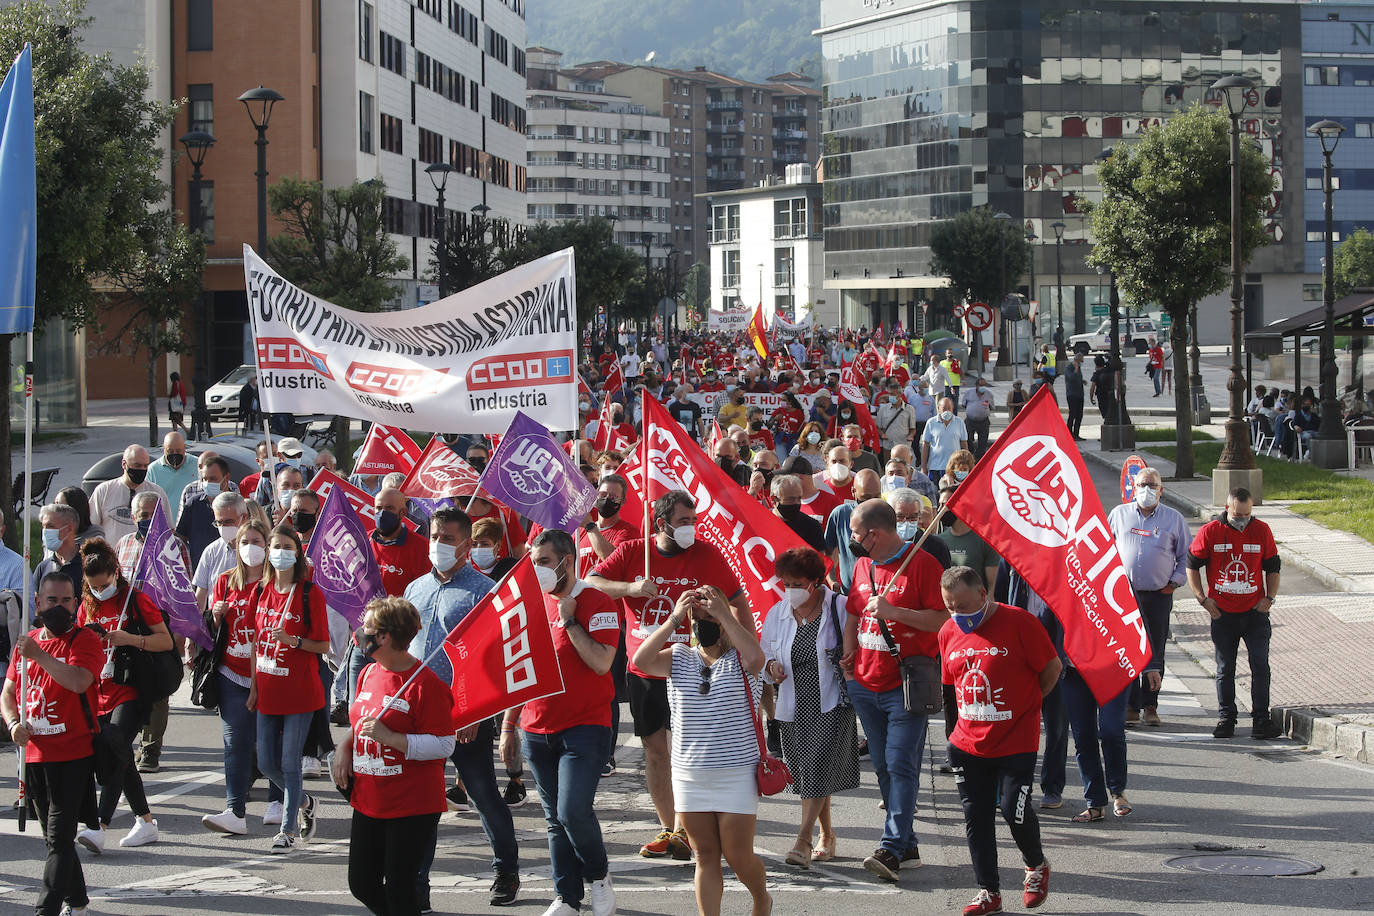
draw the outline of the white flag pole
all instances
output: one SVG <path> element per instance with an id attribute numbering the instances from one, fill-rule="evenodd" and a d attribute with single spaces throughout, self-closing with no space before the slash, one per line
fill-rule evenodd
<path id="1" fill-rule="evenodd" d="M 24 571 L 22 591 L 21 632 L 25 631 L 24 620 L 31 613 L 32 581 L 27 571 L 32 568 L 31 561 L 30 535 L 32 510 L 32 453 L 34 394 L 34 377 L 33 333 L 31 329 L 26 336 L 26 359 L 24 371 L 25 428 L 22 543 Z M 28 805 L 26 747 L 20 746 L 18 750 L 18 794 L 19 798 L 18 827 L 21 833 L 25 831 Z M 19 665 L 20 677 L 18 701 L 20 725 L 28 725 L 28 660 L 22 659 Z"/>

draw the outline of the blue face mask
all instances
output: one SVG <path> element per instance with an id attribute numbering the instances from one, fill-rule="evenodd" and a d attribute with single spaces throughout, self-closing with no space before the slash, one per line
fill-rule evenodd
<path id="1" fill-rule="evenodd" d="M 972 633 L 984 620 L 990 605 L 990 601 L 985 601 L 984 605 L 976 612 L 969 614 L 952 614 L 953 619 L 958 627 L 966 634 Z"/>
<path id="2" fill-rule="evenodd" d="M 62 539 L 60 529 L 43 528 L 42 531 L 42 540 L 44 548 L 50 552 L 55 552 L 61 547 Z"/>
<path id="3" fill-rule="evenodd" d="M 918 523 L 913 521 L 899 521 L 897 524 L 897 534 L 905 541 L 910 541 L 917 536 L 920 530 Z"/>
<path id="4" fill-rule="evenodd" d="M 212 499 L 219 495 L 221 491 L 221 485 L 217 482 L 205 481 L 203 485 L 204 492 L 208 499 Z"/>
<path id="5" fill-rule="evenodd" d="M 152 518 L 147 519 L 141 519 L 136 521 L 138 538 L 142 539 L 146 538 L 151 525 Z"/>

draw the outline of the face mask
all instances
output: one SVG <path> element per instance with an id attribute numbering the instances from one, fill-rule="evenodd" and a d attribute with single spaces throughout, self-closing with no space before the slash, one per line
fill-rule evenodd
<path id="1" fill-rule="evenodd" d="M 692 625 L 693 633 L 699 645 L 706 648 L 714 646 L 720 641 L 722 631 L 721 625 L 713 620 L 695 620 Z"/>
<path id="2" fill-rule="evenodd" d="M 240 559 L 246 566 L 253 567 L 261 565 L 264 561 L 266 556 L 266 549 L 259 545 L 248 543 L 240 544 L 238 551 Z"/>
<path id="3" fill-rule="evenodd" d="M 695 539 L 695 527 L 692 525 L 683 525 L 671 530 L 671 536 L 673 540 L 679 548 L 685 550 L 693 546 Z"/>
<path id="4" fill-rule="evenodd" d="M 948 423 L 953 420 L 953 415 L 952 411 L 941 411 L 939 417 L 942 422 Z"/>
<path id="5" fill-rule="evenodd" d="M 454 546 L 437 542 L 431 542 L 429 550 L 429 558 L 433 568 L 441 572 L 446 572 L 456 566 L 457 550 Z"/>
<path id="6" fill-rule="evenodd" d="M 474 546 L 471 551 L 471 558 L 474 565 L 481 569 L 487 569 L 492 567 L 496 560 L 496 552 L 494 547 L 486 547 Z"/>
<path id="7" fill-rule="evenodd" d="M 733 392 L 738 388 L 737 384 L 733 383 L 727 383 L 726 388 L 727 392 Z M 738 404 L 743 403 L 743 398 L 734 399 L 734 403 Z"/>
<path id="8" fill-rule="evenodd" d="M 1251 516 L 1245 516 L 1241 517 L 1233 516 L 1228 516 L 1228 524 L 1238 531 L 1242 531 L 1247 527 L 1251 520 Z"/>
<path id="9" fill-rule="evenodd" d="M 732 472 L 735 464 L 735 460 L 728 457 L 722 456 L 716 459 L 717 465 L 723 470 L 728 473 Z"/>
<path id="10" fill-rule="evenodd" d="M 881 485 L 883 492 L 886 492 L 906 486 L 907 481 L 899 476 L 893 475 L 882 478 Z"/>
<path id="11" fill-rule="evenodd" d="M 1150 486 L 1138 486 L 1135 493 L 1135 501 L 1139 507 L 1149 509 L 1157 505 L 1159 501 L 1159 494 L 1158 490 Z"/>
<path id="12" fill-rule="evenodd" d="M 70 630 L 74 620 L 72 612 L 63 605 L 55 605 L 37 612 L 37 620 L 54 636 L 61 636 Z"/>
<path id="13" fill-rule="evenodd" d="M 590 408 L 590 404 L 582 400 L 579 404 L 579 409 L 583 412 L 587 412 Z"/>
<path id="14" fill-rule="evenodd" d="M 132 482 L 135 486 L 140 485 L 145 481 L 147 473 L 147 469 L 127 468 L 126 473 L 128 480 Z"/>
<path id="15" fill-rule="evenodd" d="M 941 528 L 948 529 L 952 528 L 957 520 L 953 514 L 947 511 L 941 518 Z"/>
<path id="16" fill-rule="evenodd" d="M 962 481 L 968 476 L 969 472 L 964 470 L 955 470 L 952 472 L 956 481 Z"/>
<path id="17" fill-rule="evenodd" d="M 170 467 L 175 470 L 180 469 L 184 463 L 186 457 L 184 453 L 168 453 L 164 455 L 164 462 Z"/>
<path id="18" fill-rule="evenodd" d="M 468 462 L 474 469 L 480 472 L 484 470 L 487 464 L 487 459 L 483 457 L 470 458 Z"/>
<path id="19" fill-rule="evenodd" d="M 269 560 L 272 566 L 279 571 L 283 571 L 296 565 L 296 554 L 293 549 L 285 548 L 276 548 L 269 551 Z"/>
<path id="20" fill-rule="evenodd" d="M 786 587 L 784 591 L 785 597 L 792 609 L 800 609 L 811 597 L 812 593 L 811 589 L 803 587 Z"/>
<path id="21" fill-rule="evenodd" d="M 240 530 L 240 526 L 232 525 L 227 525 L 219 527 L 219 533 L 222 540 L 226 543 L 232 545 L 236 539 Z"/>
<path id="22" fill-rule="evenodd" d="M 603 518 L 608 518 L 614 516 L 619 512 L 623 505 L 622 501 L 616 499 L 608 496 L 598 497 L 595 505 L 599 514 Z"/>
<path id="23" fill-rule="evenodd" d="M 807 442 L 813 445 L 818 444 L 821 439 L 821 435 L 817 432 L 814 431 L 807 434 Z"/>
<path id="24" fill-rule="evenodd" d="M 217 482 L 211 482 L 207 481 L 202 483 L 204 492 L 207 498 L 212 500 L 221 493 L 221 484 Z"/>
<path id="25" fill-rule="evenodd" d="M 141 519 L 136 521 L 138 539 L 145 539 L 150 529 L 152 518 L 147 519 Z"/>
<path id="26" fill-rule="evenodd" d="M 555 567 L 535 566 L 535 572 L 541 591 L 546 594 L 552 594 L 557 588 L 561 578 L 559 571 L 566 561 L 562 561 Z"/>
<path id="27" fill-rule="evenodd" d="M 377 530 L 383 533 L 395 531 L 401 523 L 401 517 L 396 513 L 388 509 L 383 509 L 378 513 L 377 520 Z"/>
<path id="28" fill-rule="evenodd" d="M 54 529 L 44 528 L 42 531 L 42 541 L 44 548 L 50 552 L 55 552 L 62 546 L 62 537 L 59 529 Z"/>
<path id="29" fill-rule="evenodd" d="M 354 631 L 354 644 L 363 655 L 365 657 L 370 658 L 379 647 L 379 633 L 366 633 L 360 628 Z"/>
<path id="30" fill-rule="evenodd" d="M 896 527 L 897 533 L 902 540 L 909 541 L 916 537 L 920 529 L 918 523 L 913 521 L 898 521 Z"/>
<path id="31" fill-rule="evenodd" d="M 842 464 L 836 463 L 831 465 L 830 477 L 834 481 L 841 484 L 847 481 L 851 475 L 851 468 Z"/>
<path id="32" fill-rule="evenodd" d="M 281 490 L 278 494 L 278 501 L 280 506 L 284 509 L 289 508 L 294 490 Z"/>
<path id="33" fill-rule="evenodd" d="M 97 590 L 92 589 L 92 593 L 98 601 L 104 601 L 108 600 L 114 596 L 117 590 L 117 581 L 113 581 L 104 588 Z"/>
<path id="34" fill-rule="evenodd" d="M 849 544 L 850 553 L 857 559 L 865 558 L 870 556 L 868 549 L 864 547 L 860 540 L 851 538 Z"/>
<path id="35" fill-rule="evenodd" d="M 958 627 L 966 634 L 973 632 L 983 621 L 991 602 L 985 601 L 984 605 L 976 612 L 969 614 L 953 614 L 952 617 Z"/>
<path id="36" fill-rule="evenodd" d="M 779 515 L 784 521 L 793 522 L 801 517 L 803 508 L 799 505 L 780 505 L 777 507 Z"/>
<path id="37" fill-rule="evenodd" d="M 312 530 L 316 522 L 317 517 L 316 513 L 300 511 L 292 512 L 292 523 L 299 533 L 307 533 Z"/>

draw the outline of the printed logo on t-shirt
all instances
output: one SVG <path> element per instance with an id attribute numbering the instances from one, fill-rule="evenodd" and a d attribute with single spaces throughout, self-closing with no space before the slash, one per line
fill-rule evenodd
<path id="1" fill-rule="evenodd" d="M 283 657 L 288 646 L 271 638 L 264 633 L 262 638 L 258 641 L 258 653 L 256 661 L 257 671 L 262 674 L 285 677 L 290 676 L 290 668 L 283 663 Z M 279 615 L 269 615 L 266 631 L 286 627 L 288 621 L 301 619 L 300 615 L 295 615 L 289 609 Z M 288 602 L 291 596 L 287 595 Z"/>
<path id="2" fill-rule="evenodd" d="M 225 651 L 226 655 L 238 658 L 247 659 L 252 656 L 252 646 L 253 632 L 243 615 L 248 601 L 247 597 L 231 602 L 238 610 L 239 615 L 238 624 L 230 629 Z"/>
<path id="3" fill-rule="evenodd" d="M 1214 590 L 1220 593 L 1238 595 L 1248 595 L 1257 591 L 1257 585 L 1253 580 L 1251 568 L 1244 562 L 1242 555 L 1230 554 L 1229 562 L 1219 570 Z"/>
<path id="4" fill-rule="evenodd" d="M 637 638 L 646 639 L 669 619 L 672 613 L 678 596 L 701 585 L 699 579 L 687 577 L 671 577 L 653 576 L 653 580 L 660 590 L 660 594 L 645 599 L 634 634 Z M 688 642 L 688 635 L 676 632 L 670 637 L 669 642 Z M 666 587 L 671 587 L 671 593 L 664 593 Z M 636 581 L 641 580 L 643 576 L 637 576 Z"/>
<path id="5" fill-rule="evenodd" d="M 597 632 L 603 630 L 614 630 L 619 628 L 619 619 L 617 614 L 613 612 L 601 612 L 593 615 L 590 619 L 587 628 L 588 632 Z"/>
<path id="6" fill-rule="evenodd" d="M 969 721 L 993 722 L 1010 720 L 1013 716 L 1012 710 L 1003 705 L 1003 689 L 992 684 L 979 659 L 971 664 L 960 677 L 956 690 L 956 699 L 960 717 Z M 952 657 L 981 654 L 992 655 L 1010 655 L 1006 648 L 990 647 L 986 649 L 968 649 L 951 653 Z"/>
<path id="7" fill-rule="evenodd" d="M 65 723 L 55 720 L 57 709 L 56 701 L 48 700 L 42 688 L 36 681 L 32 681 L 26 696 L 27 724 L 34 736 L 50 736 L 64 733 L 66 729 Z"/>

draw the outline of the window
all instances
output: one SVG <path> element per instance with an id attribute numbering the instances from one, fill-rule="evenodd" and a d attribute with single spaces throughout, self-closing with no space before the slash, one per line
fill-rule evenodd
<path id="1" fill-rule="evenodd" d="M 475 46 L 479 44 L 479 22 L 478 17 L 468 11 L 459 3 L 450 0 L 448 8 L 448 28 Z"/>
<path id="2" fill-rule="evenodd" d="M 775 201 L 775 223 L 774 238 L 798 238 L 807 236 L 807 202 L 805 198 L 795 198 Z"/>
<path id="3" fill-rule="evenodd" d="M 1366 120 L 1355 121 L 1354 128 L 1354 136 L 1357 138 L 1371 138 L 1374 134 L 1374 122 Z M 1338 186 L 1338 184 L 1333 178 L 1333 185 Z"/>
<path id="4" fill-rule="evenodd" d="M 206 243 L 211 245 L 215 240 L 214 201 L 214 182 L 203 179 L 200 183 L 200 209 L 199 213 L 200 227 Z"/>
<path id="5" fill-rule="evenodd" d="M 403 120 L 399 117 L 382 113 L 380 117 L 380 145 L 382 150 L 403 156 Z"/>
<path id="6" fill-rule="evenodd" d="M 1308 230 L 1306 233 L 1306 241 L 1316 243 L 1324 242 L 1326 237 L 1324 230 Z M 1333 230 L 1332 235 L 1333 244 L 1338 244 L 1341 240 L 1341 232 L 1338 230 Z"/>
<path id="7" fill-rule="evenodd" d="M 379 35 L 380 55 L 380 63 L 382 67 L 402 76 L 406 76 L 406 54 L 404 42 L 399 38 L 380 31 Z"/>
<path id="8" fill-rule="evenodd" d="M 1322 284 L 1303 284 L 1302 289 L 1302 297 L 1304 301 L 1314 302 L 1318 302 L 1322 300 L 1323 287 Z"/>
<path id="9" fill-rule="evenodd" d="M 722 289 L 734 289 L 739 287 L 740 277 L 740 252 L 737 248 L 723 251 Z"/>
<path id="10" fill-rule="evenodd" d="M 1308 175 L 1306 179 L 1306 189 L 1316 191 L 1324 191 L 1323 179 L 1319 171 L 1316 175 Z M 1340 175 L 1332 175 L 1332 186 L 1333 190 L 1340 190 Z"/>
<path id="11" fill-rule="evenodd" d="M 711 241 L 716 242 L 738 241 L 740 228 L 740 208 L 738 204 L 731 205 L 718 205 L 713 207 Z"/>
<path id="12" fill-rule="evenodd" d="M 441 135 L 423 128 L 419 128 L 419 143 L 418 160 L 430 164 L 443 161 L 443 139 Z"/>
<path id="13" fill-rule="evenodd" d="M 374 16 L 373 4 L 359 0 L 359 56 L 363 61 L 372 62 L 372 40 Z"/>
<path id="14" fill-rule="evenodd" d="M 213 0 L 187 0 L 187 51 L 208 51 L 213 49 Z"/>
<path id="15" fill-rule="evenodd" d="M 192 84 L 187 87 L 189 123 L 188 127 L 189 131 L 203 131 L 213 135 L 214 131 L 213 104 L 213 86 L 209 84 Z"/>
<path id="16" fill-rule="evenodd" d="M 1340 68 L 1336 66 L 1305 66 L 1305 84 L 1313 85 L 1340 86 Z"/>
<path id="17" fill-rule="evenodd" d="M 374 106 L 374 98 L 370 94 L 359 91 L 359 116 L 360 120 L 359 147 L 361 152 L 370 154 L 374 152 L 373 140 Z"/>
<path id="18" fill-rule="evenodd" d="M 522 134 L 526 131 L 526 112 L 522 107 L 493 93 L 491 93 L 491 118 L 498 123 Z"/>
<path id="19" fill-rule="evenodd" d="M 503 64 L 508 65 L 509 57 L 509 47 L 508 40 L 490 27 L 486 26 L 486 51 L 489 56 Z"/>
<path id="20" fill-rule="evenodd" d="M 789 247 L 776 249 L 774 261 L 774 287 L 791 287 L 794 282 L 793 250 Z"/>

